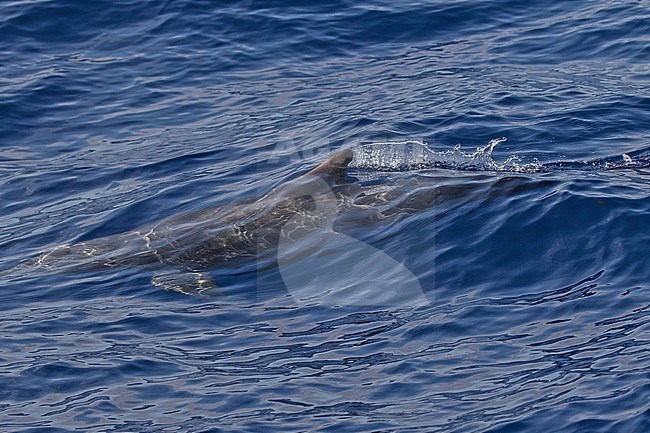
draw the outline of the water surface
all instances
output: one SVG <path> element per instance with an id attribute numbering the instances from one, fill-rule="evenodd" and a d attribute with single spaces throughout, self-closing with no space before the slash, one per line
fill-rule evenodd
<path id="1" fill-rule="evenodd" d="M 354 149 L 357 157 L 348 180 L 404 205 L 372 204 L 380 219 L 350 208 L 337 220 L 349 243 L 322 246 L 332 259 L 292 263 L 298 271 L 313 263 L 352 267 L 297 288 L 278 267 L 254 264 L 215 272 L 222 296 L 187 296 L 150 285 L 151 273 L 132 268 L 85 274 L 46 273 L 3 276 L 0 282 L 0 423 L 4 432 L 158 431 L 585 431 L 644 432 L 650 430 L 649 323 L 650 171 L 647 164 L 650 143 L 649 4 L 645 1 L 585 1 L 542 3 L 525 1 L 339 2 L 65 1 L 8 1 L 0 3 L 0 268 L 6 268 L 53 247 L 120 233 L 175 214 L 257 198 L 305 172 L 336 150 Z M 401 289 L 413 275 L 426 301 L 413 305 L 389 305 L 365 300 Z M 333 303 L 330 294 L 350 285 L 358 291 Z M 443 197 L 429 206 L 413 206 L 425 197 Z"/>

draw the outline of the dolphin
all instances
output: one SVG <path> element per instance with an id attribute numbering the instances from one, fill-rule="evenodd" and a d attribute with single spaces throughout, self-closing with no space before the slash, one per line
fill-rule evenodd
<path id="1" fill-rule="evenodd" d="M 256 263 L 272 262 L 280 267 L 281 274 L 289 289 L 308 284 L 317 285 L 315 278 L 320 270 L 327 270 L 329 279 L 343 274 L 342 267 L 333 270 L 330 259 L 317 260 L 319 250 L 328 250 L 326 242 L 355 251 L 352 261 L 357 269 L 366 268 L 372 261 L 379 271 L 386 269 L 397 270 L 410 289 L 405 291 L 412 298 L 423 297 L 416 277 L 400 263 L 365 243 L 341 233 L 350 228 L 375 224 L 380 220 L 407 215 L 436 206 L 447 209 L 452 205 L 478 201 L 488 203 L 501 195 L 510 195 L 553 184 L 544 180 L 536 181 L 520 176 L 495 177 L 489 174 L 474 174 L 470 177 L 451 175 L 425 179 L 415 179 L 405 184 L 383 186 L 365 185 L 348 173 L 354 154 L 353 150 L 340 150 L 310 171 L 281 185 L 258 199 L 236 204 L 227 204 L 174 216 L 122 233 L 58 247 L 1 272 L 0 276 L 22 269 L 75 273 L 110 269 L 120 266 L 131 266 L 153 273 L 152 285 L 188 294 L 201 294 L 217 287 L 210 271 L 225 268 L 236 269 L 252 261 Z M 353 280 L 353 275 L 349 274 L 344 280 Z M 307 267 L 309 274 L 302 272 Z"/>

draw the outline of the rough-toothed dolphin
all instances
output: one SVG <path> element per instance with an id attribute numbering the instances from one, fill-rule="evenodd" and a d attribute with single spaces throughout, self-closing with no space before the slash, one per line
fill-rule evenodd
<path id="1" fill-rule="evenodd" d="M 423 296 L 416 277 L 401 264 L 374 248 L 341 233 L 335 224 L 351 227 L 374 223 L 379 220 L 412 213 L 439 205 L 446 208 L 448 203 L 481 200 L 487 202 L 503 194 L 515 194 L 552 183 L 521 177 L 495 177 L 486 173 L 459 179 L 453 176 L 439 177 L 423 184 L 417 179 L 406 185 L 390 185 L 386 188 L 365 186 L 346 177 L 347 168 L 353 158 L 353 151 L 341 150 L 307 173 L 278 187 L 257 200 L 231 205 L 224 205 L 175 216 L 126 232 L 57 248 L 1 273 L 6 274 L 21 269 L 43 269 L 64 272 L 85 272 L 122 266 L 134 266 L 154 273 L 152 284 L 186 293 L 198 293 L 216 286 L 209 271 L 224 268 L 237 268 L 254 260 L 271 260 L 277 263 L 288 289 L 306 286 L 319 290 L 324 286 L 318 282 L 338 277 L 341 286 L 350 287 L 349 282 L 357 279 L 363 285 L 358 289 L 364 292 L 369 285 L 366 280 L 374 278 L 374 287 L 380 287 L 382 281 L 369 267 L 376 266 L 378 275 L 387 271 L 399 273 L 391 280 L 404 282 L 399 293 L 410 300 Z M 334 260 L 337 248 L 355 253 L 343 255 L 346 259 L 344 263 Z M 396 291 L 386 288 L 364 297 L 369 299 Z M 347 292 L 340 290 L 341 297 Z"/>

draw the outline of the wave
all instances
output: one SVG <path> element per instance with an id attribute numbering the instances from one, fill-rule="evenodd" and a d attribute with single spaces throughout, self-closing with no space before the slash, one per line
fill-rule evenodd
<path id="1" fill-rule="evenodd" d="M 543 163 L 536 159 L 529 162 L 524 162 L 522 157 L 517 155 L 511 155 L 502 162 L 496 161 L 492 156 L 494 148 L 508 139 L 504 137 L 491 140 L 486 146 L 476 148 L 475 152 L 466 152 L 458 145 L 452 149 L 443 151 L 433 151 L 425 141 L 412 140 L 377 142 L 353 147 L 354 158 L 349 167 L 362 170 L 366 169 L 380 171 L 406 171 L 437 168 L 467 171 L 488 171 L 530 173 L 537 173 L 574 170 L 593 171 L 620 169 L 645 168 L 650 167 L 650 147 L 619 155 L 599 159 L 579 161 L 552 161 Z"/>

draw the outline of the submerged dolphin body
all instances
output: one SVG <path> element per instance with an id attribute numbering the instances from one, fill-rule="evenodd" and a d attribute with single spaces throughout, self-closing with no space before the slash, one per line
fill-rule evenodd
<path id="1" fill-rule="evenodd" d="M 361 270 L 373 262 L 381 269 L 397 269 L 402 273 L 398 279 L 406 281 L 414 297 L 420 296 L 421 292 L 415 276 L 398 262 L 370 246 L 343 234 L 346 228 L 370 225 L 387 218 L 410 214 L 436 206 L 446 209 L 450 203 L 488 202 L 499 196 L 514 194 L 547 185 L 549 181 L 534 181 L 527 177 L 515 176 L 495 178 L 485 173 L 459 179 L 452 176 L 416 180 L 405 185 L 369 186 L 345 176 L 354 154 L 350 149 L 338 152 L 307 173 L 280 186 L 257 200 L 233 205 L 224 205 L 171 217 L 131 231 L 59 247 L 1 273 L 6 274 L 19 269 L 43 269 L 61 272 L 88 272 L 120 266 L 134 266 L 154 273 L 152 284 L 185 293 L 200 293 L 216 286 L 209 271 L 221 268 L 237 268 L 251 261 L 270 260 L 278 264 L 286 286 L 313 285 L 320 269 L 330 272 L 325 279 L 346 272 L 330 267 L 331 259 L 316 260 L 318 250 L 323 249 L 328 241 L 354 249 L 351 260 Z M 314 269 L 308 276 L 301 272 L 303 268 Z"/>

